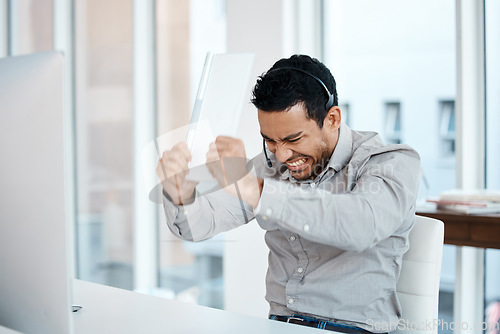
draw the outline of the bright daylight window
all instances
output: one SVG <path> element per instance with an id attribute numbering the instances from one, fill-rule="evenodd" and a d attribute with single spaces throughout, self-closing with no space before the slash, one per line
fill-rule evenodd
<path id="1" fill-rule="evenodd" d="M 53 49 L 54 42 L 53 41 L 53 7 L 54 5 L 52 0 L 46 0 L 42 1 L 9 1 L 10 19 L 10 51 L 11 55 L 20 55 L 38 52 L 49 51 Z"/>
<path id="2" fill-rule="evenodd" d="M 441 191 L 454 188 L 456 181 L 454 141 L 454 107 L 449 101 L 455 101 L 456 91 L 455 4 L 453 0 L 438 1 L 428 0 L 416 1 L 382 0 L 378 1 L 364 0 L 353 1 L 325 0 L 324 25 L 324 61 L 336 78 L 340 105 L 349 100 L 349 119 L 351 128 L 379 132 L 386 142 L 411 144 L 420 154 L 422 167 L 426 182 L 422 178 L 419 196 L 422 201 L 428 196 L 438 196 Z M 455 247 L 445 245 L 441 281 L 440 304 L 440 318 L 446 321 L 453 321 L 453 295 L 455 276 Z M 442 158 L 443 149 L 447 151 L 447 159 Z"/>
<path id="3" fill-rule="evenodd" d="M 177 128 L 188 124 L 207 52 L 221 53 L 226 51 L 226 4 L 224 0 L 205 0 L 175 1 L 157 0 L 158 98 L 158 132 L 160 136 Z M 166 225 L 163 210 L 160 205 L 159 238 L 159 276 L 160 294 L 168 297 L 212 307 L 224 309 L 223 276 L 223 234 L 206 241 L 195 243 L 180 240 L 169 231 Z"/>
<path id="4" fill-rule="evenodd" d="M 387 143 L 400 144 L 402 141 L 401 134 L 402 136 L 401 125 L 401 104 L 398 102 L 389 102 L 385 104 L 385 114 L 386 112 L 385 119 L 386 117 L 385 126 L 385 135 Z"/>
<path id="5" fill-rule="evenodd" d="M 441 139 L 440 144 L 443 157 L 453 157 L 455 153 L 455 105 L 454 101 L 440 101 L 439 133 Z"/>
<path id="6" fill-rule="evenodd" d="M 134 192 L 133 179 L 133 77 L 132 49 L 133 45 L 132 22 L 132 0 L 88 0 L 75 2 L 76 45 L 75 51 L 76 110 L 77 220 L 76 233 L 77 237 L 77 278 L 127 289 L 133 289 L 133 196 Z"/>

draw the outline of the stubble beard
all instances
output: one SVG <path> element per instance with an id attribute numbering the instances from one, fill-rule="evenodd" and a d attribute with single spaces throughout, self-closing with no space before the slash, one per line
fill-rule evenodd
<path id="1" fill-rule="evenodd" d="M 313 180 L 314 179 L 327 167 L 332 153 L 330 152 L 326 146 L 324 147 L 323 147 L 318 150 L 318 154 L 315 156 L 319 156 L 319 160 L 315 160 L 312 156 L 305 156 L 312 159 L 313 163 L 310 168 L 310 172 L 306 175 L 300 178 L 295 178 L 300 181 L 301 181 L 309 179 Z"/>

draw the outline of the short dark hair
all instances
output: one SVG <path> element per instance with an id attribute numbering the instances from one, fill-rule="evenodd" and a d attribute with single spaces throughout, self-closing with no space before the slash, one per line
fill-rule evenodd
<path id="1" fill-rule="evenodd" d="M 328 97 L 323 87 L 312 77 L 302 72 L 291 69 L 276 70 L 280 68 L 296 68 L 309 73 L 317 77 L 323 82 L 334 97 L 334 106 L 338 106 L 338 99 L 335 80 L 329 69 L 322 63 L 318 60 L 305 55 L 294 55 L 289 58 L 283 58 L 278 61 L 272 66 L 270 70 L 258 77 L 257 82 L 253 90 L 253 96 L 251 102 L 259 109 L 263 111 L 273 112 L 286 111 L 298 103 L 303 103 L 307 110 L 307 117 L 316 121 L 319 127 L 322 128 L 324 119 L 328 111 L 325 107 Z"/>

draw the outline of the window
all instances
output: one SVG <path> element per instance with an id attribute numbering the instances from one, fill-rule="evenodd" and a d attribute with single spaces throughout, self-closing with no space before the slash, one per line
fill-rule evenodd
<path id="1" fill-rule="evenodd" d="M 134 212 L 133 196 L 134 192 L 133 179 L 133 84 L 132 43 L 132 0 L 87 0 L 75 2 L 76 30 L 77 41 L 75 50 L 76 60 L 76 136 L 77 176 L 77 251 L 78 257 L 77 278 L 127 289 L 133 289 L 133 238 L 132 231 Z"/>
<path id="2" fill-rule="evenodd" d="M 23 0 L 17 1 L 9 1 L 9 15 L 11 20 L 10 35 L 10 44 L 9 46 L 11 55 L 19 55 L 37 52 L 49 51 L 53 49 L 53 0 L 47 0 L 31 1 Z"/>
<path id="3" fill-rule="evenodd" d="M 133 0 L 74 0 L 73 36 L 75 65 L 74 69 L 75 109 L 76 175 L 76 274 L 78 278 L 127 289 L 134 289 L 134 254 L 135 248 L 133 231 L 134 219 L 134 194 L 142 190 L 134 187 L 134 86 L 133 42 L 134 23 Z M 156 16 L 156 100 L 151 102 L 157 109 L 157 132 L 162 134 L 188 124 L 206 52 L 226 52 L 226 0 L 193 0 L 185 2 L 166 0 L 154 0 Z M 222 262 L 223 236 L 203 243 L 192 244 L 178 240 L 168 231 L 162 215 L 162 207 L 158 206 L 161 221 L 158 233 L 158 266 L 159 290 L 150 291 L 167 297 L 190 301 L 214 307 L 223 308 Z M 7 49 L 12 56 L 54 49 L 54 0 L 20 0 L 0 2 L 0 14 L 9 20 L 1 30 L 0 42 L 9 42 L 8 48 L 2 46 L 0 53 Z"/>
<path id="4" fill-rule="evenodd" d="M 386 118 L 385 127 L 385 135 L 387 143 L 395 144 L 399 144 L 402 142 L 401 127 L 401 104 L 398 102 L 386 102 L 385 105 L 385 120 Z"/>
<path id="5" fill-rule="evenodd" d="M 453 157 L 455 153 L 455 105 L 454 101 L 442 101 L 438 104 L 440 105 L 439 130 L 439 136 L 441 153 L 443 157 Z"/>
<path id="6" fill-rule="evenodd" d="M 425 0 L 417 2 L 392 0 L 371 1 L 367 0 L 350 1 L 334 0 L 324 0 L 324 63 L 334 72 L 338 88 L 344 98 L 357 107 L 352 124 L 353 130 L 378 131 L 386 141 L 393 143 L 407 143 L 419 151 L 424 178 L 420 183 L 419 203 L 425 203 L 425 197 L 439 195 L 441 191 L 456 188 L 456 173 L 453 130 L 454 114 L 450 104 L 438 104 L 442 96 L 451 97 L 443 102 L 454 101 L 456 93 L 455 2 L 451 0 L 439 1 Z M 439 317 L 448 323 L 453 321 L 453 306 L 455 275 L 455 246 L 445 246 L 443 261 Z M 442 160 L 443 146 L 436 144 L 446 140 L 448 159 Z"/>
<path id="7" fill-rule="evenodd" d="M 192 0 L 188 2 L 180 1 L 156 0 L 158 87 L 158 132 L 159 136 L 188 124 L 207 52 L 221 53 L 226 51 L 226 23 L 225 0 Z M 195 243 L 180 240 L 169 231 L 166 225 L 163 212 L 160 212 L 159 231 L 159 294 L 173 299 L 177 299 L 217 308 L 224 309 L 223 272 L 223 258 L 224 236 L 220 235 L 206 241 Z"/>
<path id="8" fill-rule="evenodd" d="M 350 104 L 348 103 L 340 103 L 339 106 L 341 110 L 341 117 L 343 122 L 350 127 L 351 125 L 351 115 Z"/>

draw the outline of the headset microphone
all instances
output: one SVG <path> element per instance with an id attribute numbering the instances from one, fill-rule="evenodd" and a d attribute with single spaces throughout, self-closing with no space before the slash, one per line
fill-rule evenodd
<path id="1" fill-rule="evenodd" d="M 265 139 L 263 139 L 263 149 L 267 164 L 270 169 L 272 167 L 272 163 L 267 154 L 266 148 L 265 145 Z"/>

